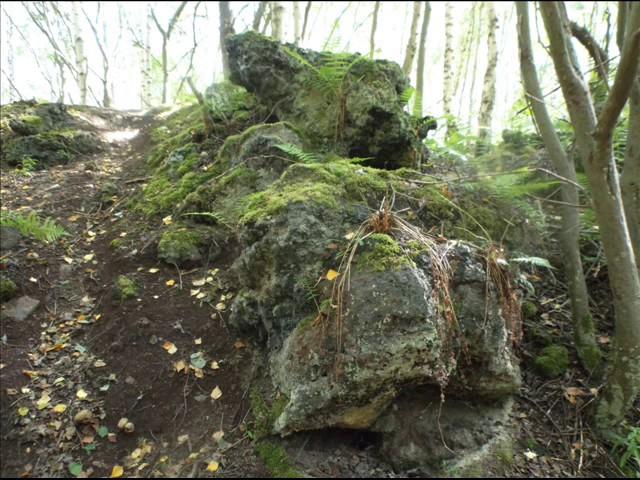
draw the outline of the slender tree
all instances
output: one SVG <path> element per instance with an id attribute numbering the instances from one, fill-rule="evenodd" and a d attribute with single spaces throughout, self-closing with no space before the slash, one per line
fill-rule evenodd
<path id="1" fill-rule="evenodd" d="M 582 159 L 591 188 L 594 208 L 608 265 L 608 272 L 616 318 L 614 339 L 607 383 L 597 405 L 596 422 L 598 429 L 606 436 L 611 436 L 633 404 L 640 391 L 640 275 L 637 268 L 625 215 L 617 169 L 613 154 L 613 132 L 620 114 L 630 94 L 637 76 L 640 53 L 640 4 L 630 4 L 621 56 L 614 82 L 601 110 L 597 117 L 588 89 L 577 66 L 563 6 L 556 2 L 540 2 L 540 9 L 549 40 L 550 52 L 575 133 L 577 151 Z"/>
<path id="2" fill-rule="evenodd" d="M 410 76 L 417 47 L 417 30 L 419 21 L 422 2 L 416 1 L 413 4 L 413 12 L 410 33 L 405 53 L 405 56 L 403 64 L 403 70 L 406 76 Z"/>
<path id="3" fill-rule="evenodd" d="M 487 67 L 485 73 L 478 122 L 478 140 L 476 146 L 476 156 L 485 153 L 491 138 L 491 126 L 496 95 L 496 70 L 498 58 L 498 53 L 496 39 L 496 33 L 498 26 L 498 21 L 493 2 L 486 2 L 487 24 L 487 38 L 488 56 Z"/>
<path id="4" fill-rule="evenodd" d="M 293 8 L 294 30 L 294 45 L 298 45 L 300 38 L 300 13 L 299 2 L 295 1 L 293 3 Z"/>
<path id="5" fill-rule="evenodd" d="M 260 24 L 264 15 L 267 6 L 269 2 L 265 1 L 260 1 L 254 15 L 252 26 L 252 30 L 259 32 L 260 30 Z"/>
<path id="6" fill-rule="evenodd" d="M 80 92 L 80 104 L 87 104 L 87 88 L 88 60 L 84 51 L 84 41 L 82 33 L 82 30 L 79 19 L 79 6 L 77 1 L 72 1 L 73 23 L 74 45 L 76 66 L 78 74 L 78 84 Z"/>
<path id="7" fill-rule="evenodd" d="M 94 35 L 95 44 L 97 45 L 102 57 L 102 75 L 100 79 L 103 86 L 103 96 L 102 103 L 103 107 L 108 108 L 111 106 L 111 99 L 109 93 L 109 74 L 110 66 L 109 55 L 107 54 L 105 42 L 100 37 L 98 30 L 98 21 L 100 14 L 100 1 L 97 4 L 97 13 L 95 21 L 94 23 L 83 8 L 80 8 Z"/>
<path id="8" fill-rule="evenodd" d="M 370 36 L 370 41 L 369 58 L 373 59 L 375 51 L 375 37 L 377 26 L 379 9 L 380 7 L 380 2 L 376 0 L 374 7 L 373 14 L 371 31 Z"/>
<path id="9" fill-rule="evenodd" d="M 170 38 L 178 21 L 180 16 L 188 1 L 181 2 L 169 21 L 167 27 L 165 28 L 160 24 L 153 9 L 151 9 L 151 16 L 162 38 L 162 103 L 165 104 L 167 100 L 168 68 L 168 46 Z M 221 4 L 226 2 L 220 2 Z"/>
<path id="10" fill-rule="evenodd" d="M 425 2 L 425 6 L 420 36 L 420 43 L 418 53 L 416 88 L 414 108 L 413 112 L 415 117 L 422 117 L 423 111 L 422 113 L 424 89 L 424 74 L 426 51 L 426 42 L 431 12 L 431 6 L 429 1 Z"/>
<path id="11" fill-rule="evenodd" d="M 560 243 L 571 303 L 576 349 L 583 364 L 588 370 L 593 371 L 599 365 L 600 353 L 596 342 L 594 321 L 589 310 L 589 299 L 580 252 L 580 218 L 577 208 L 579 196 L 575 166 L 572 159 L 565 152 L 548 113 L 538 78 L 531 43 L 527 2 L 520 1 L 516 3 L 518 27 L 518 37 L 521 75 L 525 91 L 525 96 L 533 113 L 534 119 L 556 172 L 565 179 L 561 187 L 561 196 L 563 203 L 561 209 Z"/>
<path id="12" fill-rule="evenodd" d="M 283 37 L 283 28 L 282 30 L 284 8 L 281 2 L 274 1 L 271 2 L 272 20 L 272 37 L 278 41 L 282 41 Z"/>
<path id="13" fill-rule="evenodd" d="M 452 105 L 453 85 L 453 65 L 454 61 L 453 38 L 453 14 L 451 2 L 445 2 L 445 39 L 444 62 L 443 104 L 443 108 L 447 124 L 446 136 L 448 139 L 457 128 L 453 117 L 451 103 Z"/>
<path id="14" fill-rule="evenodd" d="M 305 8 L 303 24 L 300 39 L 302 41 L 304 40 L 306 31 L 307 31 L 308 20 L 312 2 L 308 1 Z"/>
<path id="15" fill-rule="evenodd" d="M 223 70 L 223 75 L 225 79 L 228 79 L 230 74 L 228 54 L 225 45 L 225 41 L 228 36 L 234 33 L 233 26 L 233 19 L 229 3 L 228 1 L 219 1 L 219 26 L 220 46 L 222 54 Z"/>

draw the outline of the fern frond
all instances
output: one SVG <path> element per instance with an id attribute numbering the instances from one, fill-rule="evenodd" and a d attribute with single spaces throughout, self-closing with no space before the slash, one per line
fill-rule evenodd
<path id="1" fill-rule="evenodd" d="M 49 217 L 41 221 L 35 212 L 31 212 L 25 216 L 19 213 L 7 211 L 9 212 L 2 212 L 0 216 L 0 225 L 17 229 L 23 236 L 28 236 L 47 243 L 51 243 L 68 234 L 64 228 L 57 224 Z"/>
<path id="2" fill-rule="evenodd" d="M 319 157 L 313 153 L 306 152 L 297 146 L 292 144 L 279 144 L 275 146 L 296 160 L 301 163 L 312 163 L 320 161 Z"/>
<path id="3" fill-rule="evenodd" d="M 521 263 L 525 263 L 533 266 L 546 268 L 549 269 L 555 269 L 550 263 L 547 259 L 541 257 L 529 256 L 521 257 L 511 259 L 510 262 Z"/>
<path id="4" fill-rule="evenodd" d="M 413 87 L 409 86 L 408 88 L 403 91 L 399 97 L 400 102 L 404 105 L 407 105 L 416 91 Z"/>

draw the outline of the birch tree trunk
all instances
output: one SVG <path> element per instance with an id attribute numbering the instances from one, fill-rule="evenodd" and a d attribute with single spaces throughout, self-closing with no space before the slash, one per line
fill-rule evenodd
<path id="1" fill-rule="evenodd" d="M 452 70 L 454 61 L 453 42 L 453 22 L 452 7 L 450 2 L 445 2 L 445 40 L 444 63 L 443 107 L 447 123 L 446 138 L 450 138 L 453 132 L 457 129 L 455 123 L 452 112 L 453 76 Z"/>
<path id="2" fill-rule="evenodd" d="M 260 1 L 259 4 L 254 16 L 254 18 L 252 26 L 252 30 L 259 32 L 260 30 L 260 24 L 267 6 L 268 2 L 266 1 Z"/>
<path id="3" fill-rule="evenodd" d="M 369 58 L 373 59 L 375 51 L 375 37 L 377 26 L 379 9 L 380 7 L 380 2 L 376 0 L 375 4 L 373 14 L 372 24 L 370 36 L 370 41 Z"/>
<path id="4" fill-rule="evenodd" d="M 298 1 L 294 1 L 293 4 L 294 29 L 294 44 L 297 45 L 299 44 L 300 36 L 300 10 Z"/>
<path id="5" fill-rule="evenodd" d="M 151 51 L 150 38 L 152 17 L 151 16 L 151 5 L 147 2 L 147 13 L 145 23 L 145 31 L 144 44 L 142 50 L 142 65 L 141 63 L 142 71 L 142 104 L 143 108 L 147 109 L 152 106 L 151 91 Z"/>
<path id="6" fill-rule="evenodd" d="M 10 103 L 14 101 L 16 97 L 15 93 L 19 92 L 14 92 L 15 86 L 15 75 L 14 56 L 13 33 L 13 26 L 12 22 L 9 26 L 7 36 L 7 69 L 8 71 L 7 76 L 11 87 L 8 94 L 9 101 Z"/>
<path id="7" fill-rule="evenodd" d="M 567 278 L 572 309 L 574 336 L 577 352 L 585 368 L 592 372 L 599 366 L 601 358 L 600 352 L 596 341 L 594 321 L 589 308 L 589 299 L 580 252 L 579 240 L 580 234 L 580 217 L 576 207 L 579 203 L 575 165 L 565 152 L 557 135 L 543 99 L 544 97 L 539 82 L 532 49 L 527 2 L 517 1 L 518 35 L 521 74 L 527 100 L 531 108 L 546 149 L 558 174 L 569 181 L 561 185 L 561 196 L 563 203 L 561 211 L 561 226 L 559 234 L 565 273 Z"/>
<path id="8" fill-rule="evenodd" d="M 496 80 L 496 69 L 498 57 L 496 38 L 496 33 L 498 26 L 498 21 L 493 2 L 486 2 L 487 22 L 487 35 L 488 61 L 484 79 L 478 123 L 478 140 L 476 146 L 476 155 L 480 155 L 486 152 L 491 140 L 491 126 L 496 94 L 495 84 Z"/>
<path id="9" fill-rule="evenodd" d="M 555 2 L 540 2 L 540 9 L 548 36 L 552 59 L 575 132 L 577 150 L 584 162 L 586 173 L 591 186 L 594 208 L 600 229 L 606 259 L 616 318 L 609 374 L 596 409 L 596 426 L 606 438 L 611 438 L 626 414 L 632 407 L 640 391 L 640 276 L 636 265 L 630 236 L 627 227 L 617 170 L 613 155 L 613 129 L 630 93 L 637 74 L 640 55 L 640 5 L 631 3 L 624 44 L 614 83 L 597 119 L 588 89 L 575 64 L 567 26 L 562 14 L 562 6 Z"/>
<path id="10" fill-rule="evenodd" d="M 305 34 L 307 30 L 308 20 L 312 2 L 308 0 L 305 10 L 303 24 L 300 40 L 303 41 L 305 37 Z"/>
<path id="11" fill-rule="evenodd" d="M 228 1 L 219 1 L 219 23 L 220 45 L 222 54 L 223 72 L 224 79 L 228 79 L 230 74 L 229 67 L 229 60 L 227 51 L 225 47 L 225 41 L 227 36 L 233 33 L 233 27 L 232 25 L 233 21 L 229 3 Z"/>
<path id="12" fill-rule="evenodd" d="M 423 98 L 424 92 L 424 75 L 426 46 L 426 42 L 431 12 L 430 2 L 426 1 L 425 6 L 420 37 L 420 43 L 418 53 L 416 85 L 415 102 L 414 104 L 413 115 L 417 117 L 422 117 Z"/>
<path id="13" fill-rule="evenodd" d="M 284 8 L 281 2 L 274 1 L 271 5 L 272 13 L 272 37 L 276 40 L 280 42 L 282 41 L 283 30 L 282 29 L 283 14 Z"/>
<path id="14" fill-rule="evenodd" d="M 84 42 L 80 25 L 79 16 L 79 9 L 78 2 L 74 1 L 72 4 L 73 19 L 74 39 L 74 45 L 76 65 L 78 86 L 80 95 L 80 104 L 85 105 L 87 97 L 87 84 L 88 62 L 84 50 Z"/>
<path id="15" fill-rule="evenodd" d="M 417 47 L 417 31 L 419 19 L 420 18 L 421 2 L 415 1 L 413 4 L 413 12 L 410 33 L 406 49 L 404 62 L 403 63 L 403 71 L 405 75 L 410 76 Z"/>
<path id="16" fill-rule="evenodd" d="M 484 3 L 477 3 L 477 34 L 476 40 L 474 41 L 475 45 L 473 57 L 473 65 L 470 77 L 471 77 L 471 83 L 469 92 L 468 125 L 472 124 L 475 101 L 476 84 L 479 53 L 480 38 L 482 37 L 483 29 L 483 19 Z"/>

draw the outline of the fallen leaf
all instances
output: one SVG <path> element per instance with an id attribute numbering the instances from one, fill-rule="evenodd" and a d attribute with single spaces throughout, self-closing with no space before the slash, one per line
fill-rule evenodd
<path id="1" fill-rule="evenodd" d="M 220 368 L 220 367 L 217 361 L 212 361 L 211 365 L 210 366 L 211 369 L 216 370 Z"/>
<path id="2" fill-rule="evenodd" d="M 534 452 L 530 450 L 526 450 L 524 453 L 525 458 L 530 461 L 535 459 L 537 458 L 537 454 Z"/>
<path id="3" fill-rule="evenodd" d="M 105 367 L 106 365 L 106 363 L 105 362 L 101 360 L 98 360 L 94 363 L 94 367 L 99 368 Z"/>
<path id="4" fill-rule="evenodd" d="M 23 417 L 27 415 L 29 413 L 29 409 L 26 407 L 22 407 L 18 408 L 18 414 Z"/>
<path id="5" fill-rule="evenodd" d="M 93 259 L 95 256 L 95 254 L 93 253 L 89 254 L 87 254 L 83 256 L 83 260 L 86 262 L 93 260 Z"/>
<path id="6" fill-rule="evenodd" d="M 207 471 L 214 473 L 215 472 L 219 469 L 219 462 L 215 461 L 211 461 L 213 462 L 209 462 L 207 467 Z"/>
<path id="7" fill-rule="evenodd" d="M 234 347 L 237 349 L 247 348 L 247 344 L 241 340 L 236 340 L 235 344 L 234 342 Z"/>
<path id="8" fill-rule="evenodd" d="M 167 225 L 171 225 L 172 223 L 172 216 L 170 215 L 168 216 L 167 216 L 162 219 L 163 223 L 163 224 Z"/>
<path id="9" fill-rule="evenodd" d="M 332 269 L 331 269 L 327 272 L 326 277 L 326 279 L 330 281 L 332 281 L 340 275 L 340 273 Z"/>
<path id="10" fill-rule="evenodd" d="M 77 398 L 82 401 L 82 400 L 86 400 L 86 399 L 88 396 L 87 392 L 83 389 L 79 389 L 76 394 Z"/>
<path id="11" fill-rule="evenodd" d="M 64 413 L 66 411 L 67 407 L 67 405 L 63 404 L 57 404 L 53 409 L 54 412 L 58 414 Z"/>
<path id="12" fill-rule="evenodd" d="M 187 367 L 187 365 L 185 361 L 184 360 L 180 360 L 174 364 L 174 367 L 177 372 L 181 372 L 181 371 L 186 369 Z"/>
<path id="13" fill-rule="evenodd" d="M 192 284 L 193 286 L 200 287 L 205 285 L 206 281 L 206 279 L 202 278 L 203 279 L 198 279 L 193 281 Z"/>
<path id="14" fill-rule="evenodd" d="M 147 271 L 150 273 L 155 273 L 159 272 L 159 269 L 157 268 L 151 268 Z"/>
<path id="15" fill-rule="evenodd" d="M 199 294 L 200 293 L 200 289 L 191 289 L 190 292 L 190 296 L 195 296 Z"/>
<path id="16" fill-rule="evenodd" d="M 82 464 L 76 463 L 71 463 L 68 468 L 70 473 L 74 476 L 77 477 L 82 474 L 83 468 Z"/>
<path id="17" fill-rule="evenodd" d="M 177 351 L 177 347 L 173 343 L 169 341 L 165 341 L 163 345 L 163 347 L 168 353 L 172 355 L 176 353 Z"/>
<path id="18" fill-rule="evenodd" d="M 64 257 L 64 261 L 69 264 L 71 264 L 75 261 L 72 258 L 68 257 Z"/>
<path id="19" fill-rule="evenodd" d="M 51 399 L 50 398 L 48 394 L 44 393 L 41 398 L 37 401 L 36 405 L 38 409 L 39 410 L 43 410 L 49 403 Z"/>
<path id="20" fill-rule="evenodd" d="M 194 344 L 197 345 L 201 345 L 202 343 L 202 338 L 198 338 L 194 340 Z"/>
<path id="21" fill-rule="evenodd" d="M 225 434 L 224 435 L 224 431 L 220 430 L 218 431 L 216 431 L 212 436 L 213 439 L 218 443 L 222 440 Z"/>
<path id="22" fill-rule="evenodd" d="M 113 466 L 110 478 L 119 478 L 123 476 L 124 470 L 122 466 L 116 465 L 114 466 Z"/>
<path id="23" fill-rule="evenodd" d="M 221 389 L 217 386 L 212 390 L 211 397 L 211 398 L 215 400 L 219 399 L 222 395 L 222 393 Z"/>
<path id="24" fill-rule="evenodd" d="M 175 285 L 175 280 L 171 279 L 172 280 L 169 280 L 165 282 L 168 287 L 171 287 Z"/>

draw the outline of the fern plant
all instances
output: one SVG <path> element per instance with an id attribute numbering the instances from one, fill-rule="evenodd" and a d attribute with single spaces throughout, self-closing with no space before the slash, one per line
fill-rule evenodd
<path id="1" fill-rule="evenodd" d="M 29 236 L 41 241 L 48 243 L 53 242 L 68 234 L 64 228 L 58 225 L 49 217 L 41 221 L 35 212 L 31 212 L 26 216 L 16 212 L 6 211 L 0 212 L 0 226 L 9 227 L 16 229 L 24 236 Z"/>
<path id="2" fill-rule="evenodd" d="M 276 147 L 281 150 L 288 155 L 296 160 L 301 163 L 312 163 L 317 162 L 321 159 L 314 153 L 306 152 L 299 147 L 293 144 L 277 144 Z"/>
<path id="3" fill-rule="evenodd" d="M 629 431 L 626 437 L 618 436 L 613 447 L 613 451 L 619 455 L 618 463 L 622 471 L 631 478 L 640 478 L 640 427 L 634 427 L 629 429 Z"/>

